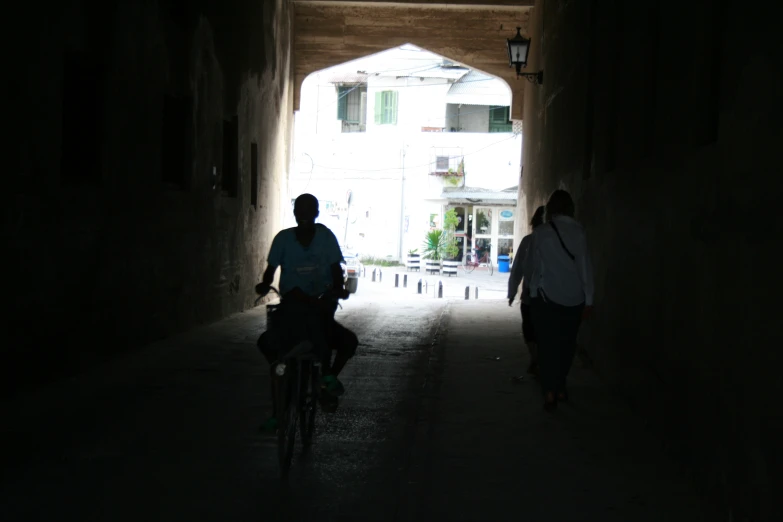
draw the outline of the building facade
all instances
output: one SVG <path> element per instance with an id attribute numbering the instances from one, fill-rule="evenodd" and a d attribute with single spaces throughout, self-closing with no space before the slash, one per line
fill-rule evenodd
<path id="1" fill-rule="evenodd" d="M 295 165 L 288 182 L 291 199 L 304 192 L 314 193 L 322 202 L 321 222 L 332 228 L 345 247 L 372 257 L 400 259 L 413 249 L 421 250 L 426 232 L 442 226 L 444 212 L 451 206 L 460 207 L 465 224 L 473 225 L 475 205 L 464 199 L 448 199 L 450 190 L 500 192 L 519 183 L 522 135 L 514 133 L 508 118 L 510 91 L 504 81 L 474 71 L 412 46 L 405 46 L 311 75 L 303 84 L 301 109 L 296 115 Z M 511 199 L 487 200 L 486 206 L 493 218 L 515 212 L 516 194 Z M 501 238 L 490 228 L 486 235 L 478 231 L 496 263 Z M 459 232 L 463 251 L 472 249 L 473 230 Z"/>

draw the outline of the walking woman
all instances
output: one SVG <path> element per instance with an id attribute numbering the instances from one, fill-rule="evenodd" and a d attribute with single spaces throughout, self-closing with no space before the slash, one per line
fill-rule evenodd
<path id="1" fill-rule="evenodd" d="M 570 194 L 563 190 L 555 190 L 546 205 L 546 224 L 534 230 L 524 265 L 523 277 L 529 283 L 531 299 L 531 316 L 538 345 L 538 355 L 542 388 L 545 396 L 545 409 L 553 412 L 559 402 L 568 400 L 566 381 L 575 354 L 577 333 L 582 319 L 587 317 L 592 310 L 594 289 L 592 265 L 583 228 L 574 218 L 575 208 Z"/>
<path id="2" fill-rule="evenodd" d="M 518 290 L 520 282 L 522 282 L 521 309 L 522 321 L 522 330 L 524 341 L 529 350 L 530 358 L 530 363 L 527 370 L 529 374 L 538 375 L 539 371 L 537 356 L 537 348 L 533 325 L 530 315 L 530 306 L 531 302 L 530 291 L 527 279 L 523 279 L 523 270 L 525 257 L 528 252 L 533 233 L 527 235 L 522 239 L 513 262 L 509 279 L 508 290 L 509 307 L 513 302 Z M 530 225 L 533 231 L 544 223 L 545 207 L 540 205 L 536 210 L 531 220 Z"/>

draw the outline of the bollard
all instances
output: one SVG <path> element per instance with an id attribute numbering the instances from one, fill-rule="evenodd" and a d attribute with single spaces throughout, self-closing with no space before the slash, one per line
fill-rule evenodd
<path id="1" fill-rule="evenodd" d="M 421 293 L 421 279 L 419 279 L 419 293 Z"/>
<path id="2" fill-rule="evenodd" d="M 442 298 L 443 296 L 443 285 L 442 281 L 439 281 L 438 292 L 438 298 Z"/>
<path id="3" fill-rule="evenodd" d="M 425 281 L 425 293 L 428 293 L 428 281 Z"/>
<path id="4" fill-rule="evenodd" d="M 395 274 L 395 285 L 394 283 L 395 288 L 398 288 L 399 286 L 399 273 Z"/>
<path id="5" fill-rule="evenodd" d="M 469 300 L 469 294 L 470 296 L 469 287 L 470 286 L 466 286 L 465 289 L 465 300 Z"/>
<path id="6" fill-rule="evenodd" d="M 475 299 L 478 299 L 478 294 L 479 292 L 478 285 L 475 289 Z"/>
<path id="7" fill-rule="evenodd" d="M 404 274 L 403 277 L 403 287 L 406 288 L 407 288 L 407 274 Z"/>
<path id="8" fill-rule="evenodd" d="M 379 273 L 378 281 L 381 282 L 382 282 L 382 271 L 379 267 L 378 271 Z"/>
<path id="9" fill-rule="evenodd" d="M 374 269 L 372 273 L 372 282 L 375 282 L 376 280 L 376 273 L 377 269 Z"/>

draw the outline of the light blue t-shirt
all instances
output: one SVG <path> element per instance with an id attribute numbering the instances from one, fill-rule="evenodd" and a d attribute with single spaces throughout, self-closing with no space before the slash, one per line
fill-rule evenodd
<path id="1" fill-rule="evenodd" d="M 298 287 L 308 295 L 317 296 L 325 292 L 331 285 L 333 280 L 331 270 L 333 264 L 343 262 L 343 257 L 337 239 L 331 231 L 323 225 L 317 223 L 315 234 L 309 246 L 304 248 L 296 239 L 296 228 L 289 228 L 278 233 L 273 240 L 268 259 L 269 266 L 281 266 L 280 290 L 283 295 Z"/>

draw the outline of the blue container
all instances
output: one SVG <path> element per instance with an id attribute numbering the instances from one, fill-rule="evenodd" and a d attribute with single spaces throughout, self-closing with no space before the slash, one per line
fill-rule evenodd
<path id="1" fill-rule="evenodd" d="M 502 273 L 506 273 L 510 272 L 510 256 L 506 255 L 498 255 L 498 271 Z"/>

